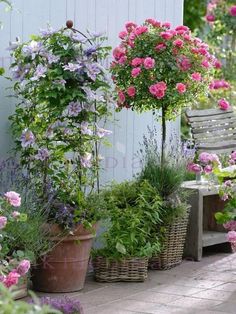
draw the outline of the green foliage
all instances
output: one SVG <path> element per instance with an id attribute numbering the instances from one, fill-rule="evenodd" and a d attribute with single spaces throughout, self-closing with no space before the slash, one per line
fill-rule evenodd
<path id="1" fill-rule="evenodd" d="M 235 196 L 231 198 L 230 199 L 224 208 L 223 212 L 218 212 L 215 214 L 215 218 L 218 224 L 224 224 L 231 221 L 236 221 L 236 198 Z"/>
<path id="2" fill-rule="evenodd" d="M 139 183 L 135 181 L 127 182 L 129 181 L 118 184 L 113 184 L 110 189 L 102 193 L 106 207 L 108 222 L 107 229 L 102 235 L 105 247 L 94 252 L 94 254 L 117 260 L 128 257 L 137 257 L 150 256 L 160 251 L 160 243 L 158 238 L 152 238 L 152 230 L 155 225 L 160 222 L 160 214 L 162 203 L 160 197 L 152 187 L 146 181 Z"/>
<path id="3" fill-rule="evenodd" d="M 184 3 L 184 25 L 188 26 L 192 31 L 201 31 L 204 27 L 205 23 L 204 18 L 203 18 L 206 12 L 206 0 L 199 0 L 195 1 L 191 0 L 185 0 Z"/>
<path id="4" fill-rule="evenodd" d="M 26 302 L 22 301 L 14 301 L 13 299 L 14 293 L 10 292 L 8 289 L 4 288 L 2 284 L 0 282 L 0 313 L 3 314 L 62 314 L 62 312 L 52 309 L 50 306 L 46 305 L 41 306 L 39 302 L 35 296 L 34 295 L 35 304 L 30 304 Z"/>

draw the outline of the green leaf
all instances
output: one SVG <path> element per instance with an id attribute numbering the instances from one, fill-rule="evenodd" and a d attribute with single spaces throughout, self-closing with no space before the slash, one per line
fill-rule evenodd
<path id="1" fill-rule="evenodd" d="M 0 75 L 3 75 L 5 72 L 4 68 L 0 67 Z"/>
<path id="2" fill-rule="evenodd" d="M 119 242 L 116 243 L 116 248 L 118 252 L 125 255 L 126 253 L 126 249 L 124 245 Z"/>

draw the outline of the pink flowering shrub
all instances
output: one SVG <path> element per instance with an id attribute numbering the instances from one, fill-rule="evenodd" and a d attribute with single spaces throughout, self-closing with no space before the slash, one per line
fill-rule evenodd
<path id="1" fill-rule="evenodd" d="M 175 117 L 183 106 L 191 103 L 192 97 L 196 97 L 199 93 L 204 92 L 210 82 L 209 78 L 212 70 L 215 66 L 216 60 L 211 54 L 207 45 L 198 38 L 194 37 L 187 26 L 171 27 L 170 23 L 162 23 L 153 19 L 147 19 L 143 25 L 139 26 L 132 22 L 126 23 L 125 28 L 119 35 L 121 41 L 118 47 L 113 50 L 113 60 L 111 67 L 112 77 L 116 87 L 118 98 L 117 102 L 119 110 L 124 107 L 141 112 L 147 110 L 164 109 L 167 119 L 171 119 Z M 129 92 L 131 87 L 133 92 Z"/>

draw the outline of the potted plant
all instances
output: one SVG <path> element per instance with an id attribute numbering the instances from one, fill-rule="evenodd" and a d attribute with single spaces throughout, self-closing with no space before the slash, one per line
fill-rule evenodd
<path id="1" fill-rule="evenodd" d="M 161 158 L 155 132 L 152 132 L 150 138 L 144 138 L 144 144 L 141 150 L 141 157 L 142 169 L 138 176 L 139 181 L 147 180 L 151 186 L 161 198 L 163 203 L 161 212 L 159 213 L 161 221 L 152 226 L 152 233 L 153 237 L 158 239 L 161 243 L 161 249 L 160 254 L 153 254 L 149 261 L 149 267 L 152 269 L 167 269 L 175 266 L 181 263 L 182 260 L 187 228 L 189 213 L 189 206 L 186 202 L 186 195 L 180 187 L 185 179 L 187 171 L 187 162 L 182 153 L 181 146 L 178 149 L 178 142 L 170 143 L 169 148 L 171 152 L 171 157 L 165 158 L 164 163 Z"/>
<path id="2" fill-rule="evenodd" d="M 131 22 L 127 22 L 124 30 L 119 33 L 121 41 L 120 45 L 113 50 L 113 54 L 114 60 L 111 65 L 111 69 L 113 80 L 115 84 L 118 97 L 118 110 L 125 108 L 130 108 L 138 112 L 142 112 L 152 110 L 154 114 L 161 109 L 162 113 L 162 135 L 161 160 L 164 161 L 164 151 L 166 139 L 166 120 L 173 120 L 180 114 L 181 108 L 191 104 L 199 95 L 205 92 L 208 87 L 212 68 L 216 66 L 217 60 L 210 54 L 208 46 L 198 38 L 194 37 L 187 26 L 178 26 L 172 29 L 170 23 L 162 23 L 152 19 L 147 19 L 141 26 Z"/>
<path id="3" fill-rule="evenodd" d="M 21 198 L 19 194 L 13 191 L 6 192 L 0 199 L 0 283 L 4 284 L 8 288 L 12 288 L 15 292 L 15 298 L 21 298 L 27 296 L 27 274 L 29 270 L 30 266 L 30 262 L 28 259 L 24 259 L 25 255 L 25 252 L 15 250 L 14 252 L 11 248 L 11 242 L 16 241 L 17 237 L 10 232 L 9 231 L 8 226 L 17 224 L 26 219 L 25 215 L 21 214 L 18 210 L 12 210 L 12 207 L 18 208 L 21 204 Z"/>
<path id="4" fill-rule="evenodd" d="M 100 217 L 100 212 L 94 209 L 96 202 L 90 203 L 90 196 L 95 190 L 99 191 L 99 167 L 100 157 L 98 151 L 98 144 L 111 132 L 103 128 L 104 119 L 109 113 L 109 107 L 107 103 L 111 97 L 106 72 L 100 63 L 107 55 L 109 48 L 103 46 L 104 37 L 98 34 L 91 34 L 85 35 L 73 28 L 73 22 L 67 21 L 67 27 L 57 31 L 50 28 L 43 30 L 39 36 L 35 36 L 27 43 L 14 45 L 12 53 L 14 60 L 11 66 L 14 78 L 18 80 L 13 87 L 20 102 L 17 106 L 15 114 L 11 117 L 13 132 L 16 144 L 16 149 L 20 156 L 20 160 L 31 181 L 34 182 L 38 199 L 48 218 L 48 224 L 43 226 L 50 234 L 50 239 L 55 244 L 50 253 L 44 256 L 32 270 L 32 278 L 35 289 L 50 292 L 63 292 L 76 291 L 83 288 L 92 242 L 96 229 L 96 224 Z"/>
<path id="5" fill-rule="evenodd" d="M 101 235 L 103 247 L 94 251 L 92 262 L 94 269 L 95 280 L 103 282 L 130 281 L 144 281 L 147 277 L 148 257 L 159 252 L 160 244 L 157 237 L 154 242 L 151 233 L 153 224 L 160 222 L 160 214 L 162 203 L 159 196 L 153 188 L 145 181 L 139 183 L 135 181 L 129 181 L 118 184 L 113 183 L 112 187 L 101 194 L 106 208 L 108 221 L 106 231 Z"/>

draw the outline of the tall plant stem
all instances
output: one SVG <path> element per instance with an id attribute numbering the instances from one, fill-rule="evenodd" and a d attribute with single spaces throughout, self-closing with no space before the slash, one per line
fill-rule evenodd
<path id="1" fill-rule="evenodd" d="M 163 165 L 165 158 L 165 152 L 166 136 L 166 110 L 163 104 L 162 109 L 162 135 L 161 152 L 161 164 Z"/>

